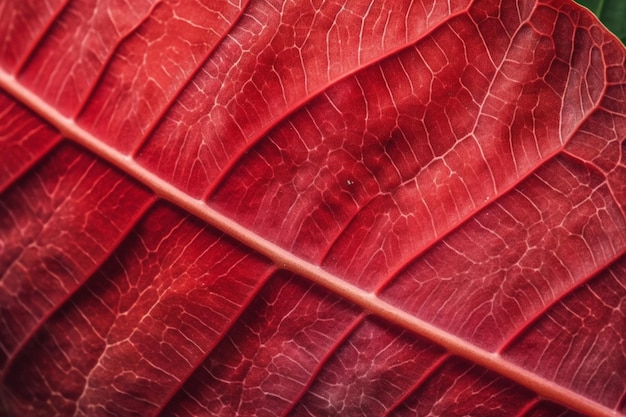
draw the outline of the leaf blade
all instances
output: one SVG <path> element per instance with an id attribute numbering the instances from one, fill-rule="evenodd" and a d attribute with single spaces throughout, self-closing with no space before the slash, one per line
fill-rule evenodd
<path id="1" fill-rule="evenodd" d="M 503 349 L 502 340 L 511 340 L 517 332 L 522 334 L 520 321 L 517 321 L 505 336 L 501 336 L 494 342 L 470 335 L 476 326 L 464 330 L 463 326 L 456 328 L 454 320 L 447 320 L 444 316 L 443 322 L 429 316 L 427 321 L 423 321 L 418 313 L 407 313 L 403 307 L 399 308 L 397 304 L 407 297 L 407 294 L 389 296 L 388 281 L 393 281 L 391 285 L 393 287 L 393 282 L 401 281 L 401 276 L 409 270 L 413 262 L 420 262 L 420 259 L 427 258 L 429 253 L 436 251 L 437 247 L 448 245 L 465 232 L 466 224 L 480 219 L 481 222 L 486 223 L 485 213 L 500 203 L 499 201 L 518 191 L 520 187 L 536 191 L 541 189 L 540 183 L 547 184 L 549 189 L 560 190 L 565 195 L 572 191 L 567 189 L 568 175 L 566 171 L 563 176 L 556 167 L 566 165 L 563 160 L 574 161 L 576 167 L 569 170 L 578 174 L 569 176 L 574 179 L 573 182 L 587 181 L 579 187 L 587 193 L 579 200 L 564 198 L 564 201 L 596 204 L 597 212 L 595 216 L 589 214 L 589 208 L 583 204 L 574 211 L 557 209 L 553 220 L 556 225 L 560 220 L 567 227 L 570 227 L 586 239 L 581 239 L 581 242 L 592 242 L 593 251 L 589 251 L 592 266 L 602 271 L 604 264 L 611 265 L 622 253 L 619 248 L 623 250 L 623 224 L 619 223 L 620 219 L 623 222 L 624 204 L 623 203 L 623 186 L 620 187 L 620 178 L 624 171 L 621 161 L 617 160 L 615 152 L 599 152 L 608 148 L 598 144 L 591 149 L 585 146 L 588 140 L 604 140 L 614 149 L 614 144 L 624 139 L 620 132 L 623 126 L 623 67 L 622 72 L 619 71 L 619 57 L 622 56 L 623 63 L 623 50 L 604 45 L 602 48 L 593 44 L 599 40 L 581 37 L 585 41 L 585 49 L 591 53 L 570 56 L 575 60 L 585 56 L 591 57 L 590 59 L 601 63 L 604 69 L 602 59 L 597 58 L 610 56 L 615 65 L 608 68 L 605 73 L 611 79 L 608 83 L 611 86 L 602 88 L 599 92 L 597 85 L 603 85 L 603 76 L 593 70 L 597 69 L 599 64 L 590 65 L 591 70 L 576 80 L 584 80 L 584 81 L 571 81 L 573 77 L 568 78 L 572 84 L 558 84 L 558 77 L 552 77 L 550 85 L 567 99 L 569 94 L 569 99 L 573 104 L 568 106 L 568 112 L 561 113 L 559 117 L 571 123 L 564 123 L 565 130 L 560 125 L 557 133 L 550 136 L 560 139 L 563 133 L 565 136 L 572 135 L 566 145 L 558 144 L 555 150 L 547 152 L 547 162 L 529 163 L 531 167 L 543 170 L 549 174 L 559 173 L 557 180 L 547 175 L 545 179 L 536 173 L 522 174 L 515 184 L 498 188 L 493 196 L 487 195 L 491 201 L 493 197 L 498 197 L 497 201 L 486 203 L 485 208 L 478 209 L 473 205 L 467 212 L 466 216 L 455 214 L 452 222 L 442 228 L 446 233 L 433 233 L 432 245 L 414 244 L 410 248 L 400 247 L 400 252 L 394 255 L 394 247 L 399 245 L 392 243 L 387 248 L 386 254 L 369 264 L 362 261 L 349 265 L 346 270 L 342 264 L 351 261 L 349 255 L 346 258 L 333 259 L 333 255 L 344 252 L 350 245 L 341 242 L 340 238 L 325 238 L 322 243 L 318 243 L 316 249 L 311 252 L 304 243 L 319 233 L 307 232 L 299 236 L 302 228 L 298 229 L 298 225 L 285 227 L 276 234 L 263 222 L 255 222 L 243 217 L 245 221 L 240 221 L 238 214 L 242 208 L 226 206 L 221 208 L 216 201 L 224 201 L 228 197 L 228 192 L 223 191 L 233 183 L 234 178 L 239 184 L 248 184 L 250 181 L 256 181 L 259 178 L 249 177 L 250 179 L 241 182 L 238 172 L 249 162 L 237 164 L 237 167 L 220 178 L 220 187 L 217 194 L 211 194 L 208 203 L 200 201 L 196 197 L 203 194 L 189 191 L 189 181 L 195 178 L 194 174 L 182 179 L 178 188 L 171 184 L 171 177 L 164 179 L 162 173 L 154 171 L 154 167 L 145 163 L 141 152 L 148 152 L 149 146 L 141 149 L 138 158 L 129 157 L 123 145 L 116 145 L 95 135 L 89 127 L 83 126 L 81 121 L 76 122 L 43 101 L 6 73 L 2 74 L 3 88 L 18 97 L 39 113 L 40 116 L 49 120 L 64 136 L 75 141 L 128 174 L 130 178 L 150 188 L 156 196 L 173 202 L 184 211 L 198 216 L 203 221 L 189 220 L 179 211 L 171 216 L 175 224 L 195 223 L 201 225 L 205 222 L 226 232 L 229 235 L 248 245 L 237 258 L 244 259 L 246 253 L 261 254 L 268 256 L 274 265 L 298 273 L 307 279 L 320 284 L 334 293 L 354 302 L 357 306 L 355 311 L 372 312 L 386 319 L 380 321 L 385 324 L 395 323 L 425 337 L 429 342 L 426 342 L 427 346 L 433 346 L 433 340 L 448 349 L 448 351 L 494 370 L 524 386 L 534 389 L 535 392 L 591 414 L 604 413 L 610 415 L 612 407 L 619 408 L 619 396 L 616 404 L 616 392 L 601 396 L 602 405 L 585 397 L 585 395 L 596 398 L 596 393 L 585 391 L 585 380 L 575 375 L 573 385 L 568 385 L 567 376 L 556 379 L 558 383 L 553 381 L 554 375 L 538 375 L 542 373 L 534 369 L 529 371 L 528 364 L 522 361 L 516 356 L 514 343 L 508 342 L 507 349 Z M 79 401 L 73 406 L 71 401 L 64 405 L 57 404 L 57 412 L 66 406 L 72 408 L 78 414 L 85 413 L 93 407 L 100 407 L 108 398 L 118 398 L 120 400 L 116 405 L 109 404 L 108 407 L 114 407 L 117 412 L 125 413 L 130 409 L 150 408 L 156 414 L 166 407 L 166 412 L 176 413 L 177 402 L 180 397 L 176 395 L 181 387 L 187 387 L 185 381 L 195 381 L 195 377 L 189 374 L 198 368 L 200 363 L 208 364 L 209 373 L 214 359 L 212 355 L 213 349 L 220 340 L 225 340 L 230 337 L 226 331 L 238 320 L 238 317 L 243 314 L 249 301 L 256 297 L 256 291 L 263 286 L 264 289 L 270 288 L 270 282 L 277 279 L 271 273 L 260 274 L 257 282 L 250 286 L 243 298 L 236 303 L 234 310 L 229 310 L 224 320 L 230 324 L 222 324 L 219 319 L 207 317 L 206 322 L 222 325 L 213 341 L 207 341 L 189 333 L 184 334 L 192 340 L 202 341 L 200 351 L 192 355 L 195 359 L 189 362 L 194 364 L 184 365 L 185 360 L 173 360 L 180 367 L 186 367 L 187 372 L 179 369 L 156 374 L 173 365 L 164 360 L 166 350 L 158 351 L 151 348 L 152 343 L 149 340 L 159 341 L 162 346 L 172 343 L 162 333 L 159 323 L 167 323 L 167 317 L 142 327 L 140 324 L 121 326 L 130 329 L 134 328 L 139 333 L 145 332 L 146 339 L 133 339 L 142 352 L 134 357 L 128 353 L 120 354 L 119 358 L 125 358 L 126 368 L 133 371 L 130 373 L 142 376 L 143 379 L 129 379 L 126 373 L 121 379 L 117 379 L 112 372 L 103 379 L 110 381 L 116 388 L 122 387 L 123 397 L 99 397 L 93 391 L 88 394 L 88 401 Z M 371 324 L 369 318 L 361 328 L 357 321 L 352 321 L 352 325 L 348 326 L 344 336 L 334 336 L 336 341 L 331 347 L 326 347 L 326 354 L 317 355 L 318 365 L 309 365 L 309 375 L 302 382 L 300 392 L 292 393 L 292 405 L 287 402 L 285 410 L 303 410 L 295 402 L 309 409 L 313 404 L 307 405 L 313 399 L 328 396 L 328 398 L 334 398 L 329 404 L 342 404 L 341 398 L 350 403 L 354 396 L 337 397 L 337 389 L 328 383 L 328 376 L 333 374 L 332 369 L 342 368 L 344 363 L 351 359 L 350 348 L 353 344 L 367 344 L 368 339 L 382 337 L 377 331 L 351 331 L 350 328 L 368 329 Z M 32 341 L 28 341 L 20 349 L 19 365 L 11 365 L 8 371 L 5 369 L 5 384 L 7 380 L 9 385 L 7 392 L 12 392 L 14 395 L 13 399 L 20 398 L 25 412 L 34 405 L 29 403 L 29 396 L 42 394 L 30 390 L 35 388 L 30 384 L 18 384 L 16 374 L 31 376 L 34 381 L 40 374 L 30 365 L 37 348 L 42 346 L 41 340 L 46 340 L 45 334 L 56 327 L 54 324 L 65 317 L 78 317 L 80 311 L 89 311 L 87 306 L 77 309 L 72 306 L 79 301 L 74 296 L 66 303 L 62 302 L 63 305 L 46 322 L 41 324 L 41 330 L 38 330 Z M 456 124 L 447 127 L 438 123 L 444 120 L 454 120 L 454 110 L 458 108 L 447 102 L 443 112 L 439 110 L 440 117 L 433 117 L 430 125 L 431 133 L 445 138 L 456 137 L 466 128 Z M 176 231 L 159 237 L 149 233 L 138 233 L 145 236 L 146 241 L 154 237 L 159 244 L 154 244 L 151 247 L 155 248 L 147 253 L 155 253 L 156 259 L 163 259 L 156 262 L 156 264 L 170 265 L 172 262 L 166 260 L 171 259 L 177 248 L 177 245 L 168 240 L 173 237 L 176 242 Z M 380 78 L 378 82 L 372 82 L 372 87 L 378 85 L 379 88 L 373 87 L 377 94 L 371 94 L 369 100 L 365 100 L 368 116 L 381 109 L 386 94 L 393 103 L 395 95 L 401 94 L 402 87 L 393 92 Z M 464 371 L 455 371 L 460 368 L 451 364 L 458 359 L 445 358 L 441 367 L 443 374 L 437 374 L 435 380 L 447 375 L 458 375 L 468 372 L 477 375 L 469 378 L 468 381 L 480 381 L 485 374 L 480 368 L 463 365 Z M 388 207 L 395 202 L 393 199 L 379 205 L 371 204 L 365 210 L 357 210 L 351 216 L 345 216 L 343 221 L 348 225 L 357 225 L 359 228 L 368 223 L 359 223 L 358 216 L 370 209 L 370 213 L 386 213 Z M 330 189 L 340 190 L 334 181 L 337 180 L 345 187 L 339 193 L 350 194 L 350 187 L 357 184 L 352 177 L 337 175 L 323 179 L 321 185 Z M 135 218 L 133 230 L 141 230 L 143 224 L 151 222 L 158 226 L 160 216 L 153 213 L 160 213 L 163 205 L 160 203 L 157 209 L 150 211 L 150 214 L 141 216 L 141 220 Z M 546 405 L 535 398 L 532 399 L 532 394 L 520 394 L 525 390 L 518 391 L 518 385 L 513 384 L 515 391 L 520 393 L 518 399 L 529 395 L 528 399 L 523 399 L 518 407 L 539 410 Z M 383 280 L 372 283 L 359 278 L 358 274 L 353 274 L 350 267 L 362 269 L 364 264 L 367 272 L 378 271 Z M 453 404 L 459 397 L 459 392 L 455 391 L 454 385 L 447 385 L 441 398 L 449 398 L 443 402 L 449 411 L 455 409 Z M 531 26 L 536 30 L 540 41 L 542 36 L 547 37 L 551 33 L 545 29 L 553 30 L 555 28 L 550 26 L 550 20 L 534 20 Z M 79 395 L 81 385 L 87 386 L 75 373 L 70 373 L 70 379 L 79 384 L 66 387 L 67 398 L 72 399 Z M 398 402 L 411 396 L 410 388 L 404 388 L 406 391 L 393 394 L 385 403 L 389 406 L 402 408 Z M 276 132 L 283 132 L 284 127 L 279 123 L 274 128 L 261 128 L 262 132 L 268 131 L 259 137 L 262 142 L 271 142 Z M 379 69 L 378 64 L 364 70 L 356 71 L 345 79 L 348 80 L 357 79 L 360 77 L 367 79 L 363 74 L 367 73 L 371 80 Z M 373 246 L 381 241 L 361 239 L 358 234 L 353 235 L 352 242 L 358 253 L 361 247 Z M 480 18 L 498 8 L 497 7 L 489 11 L 488 8 L 481 8 L 486 5 L 494 6 L 494 3 L 476 4 L 470 11 Z M 61 366 L 57 371 L 49 368 L 45 378 L 55 384 L 59 377 L 64 375 L 66 366 Z M 289 217 L 283 214 L 280 210 L 266 209 L 261 219 L 270 219 L 275 215 L 280 221 Z M 365 378 L 350 386 L 356 387 L 357 390 L 362 387 L 371 388 L 381 382 L 381 376 L 374 376 L 369 386 L 364 382 Z M 265 409 L 271 408 L 269 405 L 274 404 L 272 397 L 258 398 L 252 404 Z M 269 338 L 274 347 L 288 341 L 292 336 L 292 332 L 276 336 L 276 339 Z M 258 210 L 262 196 L 272 197 L 272 190 L 248 199 L 252 204 L 252 207 Z M 391 230 L 391 234 L 407 235 L 406 230 L 415 230 L 410 228 L 379 227 L 380 230 Z M 170 351 L 174 359 L 178 353 L 191 352 L 194 347 L 181 342 L 180 351 Z M 123 248 L 128 244 L 131 249 L 142 246 L 133 238 L 126 238 L 120 247 Z M 332 232 L 339 237 L 354 233 L 349 229 L 351 226 L 335 229 Z M 484 189 L 488 190 L 500 180 L 499 176 L 477 176 L 478 178 L 491 178 Z M 157 280 L 167 275 L 167 268 L 164 271 L 150 272 L 151 269 L 147 268 L 147 276 L 156 277 Z M 609 119 L 613 123 L 613 129 L 603 131 L 597 127 Z M 14 184 L 10 187 L 11 191 L 20 185 L 19 169 L 17 174 L 11 174 Z M 91 277 L 88 286 L 103 281 L 101 272 Z M 487 382 L 486 386 L 492 384 L 506 386 L 503 379 L 487 377 L 486 381 L 501 381 L 501 382 Z M 597 223 L 587 230 L 581 229 L 581 219 Z M 390 124 L 384 111 L 373 117 L 382 120 L 381 125 Z M 386 136 L 375 130 L 378 125 L 372 124 L 366 130 L 374 132 L 373 138 Z M 194 264 L 194 256 L 188 255 L 187 248 L 178 255 Z M 613 364 L 620 367 L 620 350 L 613 352 Z M 253 149 L 259 157 L 270 156 L 266 148 Z M 224 261 L 227 271 L 235 268 L 239 261 Z M 255 383 L 251 373 L 251 379 L 241 376 L 235 383 Z M 426 49 L 433 60 L 438 57 L 433 52 L 437 42 L 431 43 L 432 46 Z M 365 359 L 360 367 L 366 366 L 369 359 L 373 359 L 374 352 L 364 353 Z M 156 311 L 165 306 L 160 299 L 155 302 L 155 317 L 159 316 Z M 446 207 L 442 205 L 442 212 L 454 213 L 454 203 Z M 85 333 L 90 328 L 96 327 L 87 324 L 82 326 L 70 325 L 71 328 L 83 328 Z M 291 286 L 284 283 L 276 287 L 279 294 Z M 190 288 L 192 281 L 182 280 L 178 284 L 185 288 Z M 375 179 L 382 183 L 390 177 L 387 172 Z M 308 219 L 323 219 L 324 216 L 314 211 Z M 493 350 L 500 346 L 506 355 L 493 355 Z M 342 200 L 334 206 L 341 211 L 348 200 Z M 214 232 L 212 227 L 208 227 L 212 232 L 198 232 L 198 236 L 203 236 L 200 240 Z M 297 319 L 294 318 L 294 323 L 287 326 L 291 331 L 297 331 Z M 274 297 L 277 303 L 286 308 L 273 291 L 267 297 Z M 233 396 L 233 402 L 240 401 L 245 404 L 245 396 Z M 133 262 L 143 259 L 143 255 L 129 255 Z M 292 177 L 288 170 L 281 174 L 283 181 Z M 535 197 L 530 199 L 533 205 L 542 201 L 536 195 L 542 194 L 537 192 Z M 594 273 L 582 272 L 577 274 L 584 279 L 588 278 Z M 174 302 L 184 310 L 193 308 L 181 302 Z M 522 54 L 516 55 L 523 62 L 523 57 L 533 55 L 524 50 Z M 509 73 L 513 78 L 520 77 L 524 80 L 523 76 L 512 70 Z M 61 357 L 51 361 L 55 366 L 63 364 Z M 542 216 L 552 215 L 550 209 L 540 210 Z M 265 390 L 278 389 L 282 385 L 264 386 Z M 220 265 L 214 261 L 200 262 L 201 265 Z M 392 180 L 388 187 L 389 191 L 398 187 L 396 179 L 395 186 Z M 289 116 L 284 116 L 287 123 L 295 120 L 290 112 Z M 416 382 L 415 393 L 420 393 L 421 382 Z M 284 202 L 275 208 L 284 209 L 290 206 Z M 177 294 L 177 288 L 168 289 L 167 294 Z M 366 396 L 373 401 L 369 405 L 376 407 L 376 401 L 369 394 Z M 409 199 L 407 200 L 410 204 L 411 196 L 415 196 L 415 190 L 407 193 Z M 157 380 L 165 383 L 166 387 L 153 385 Z M 455 91 L 441 87 L 442 98 L 446 92 Z M 562 286 L 566 290 L 571 290 L 573 285 L 568 283 Z M 618 326 L 623 323 L 618 316 L 613 326 Z M 367 83 L 361 82 L 356 84 L 363 94 L 364 90 L 361 87 Z M 437 143 L 445 154 L 446 143 Z M 387 255 L 393 255 L 396 258 L 387 264 Z M 393 154 L 396 160 L 401 160 L 401 152 Z M 159 404 L 157 398 L 167 398 L 166 403 Z M 570 86 L 582 86 L 582 89 L 572 88 L 570 93 L 567 89 Z M 288 166 L 298 158 L 287 158 Z M 303 175 L 303 186 L 311 175 Z M 426 42 L 437 38 L 429 33 Z M 377 192 L 365 187 L 365 194 Z M 557 196 L 549 199 L 551 202 L 561 201 Z M 322 233 L 328 233 L 326 227 L 318 227 Z M 331 215 L 326 218 L 333 220 L 334 212 L 325 211 Z M 320 108 L 319 105 L 311 106 L 310 112 Z M 383 165 L 373 162 L 370 165 L 377 168 Z M 550 111 L 550 100 L 543 106 Z M 597 232 L 607 225 L 605 234 Z M 409 169 L 400 175 L 411 176 Z M 255 366 L 262 365 L 264 362 L 250 362 Z M 589 22 L 583 18 L 577 22 L 587 24 Z M 451 19 L 448 24 L 451 28 L 456 24 Z M 346 173 L 354 173 L 354 167 L 346 170 Z M 478 179 L 475 183 L 477 185 L 469 188 L 475 189 L 481 182 Z M 531 187 L 525 186 L 534 180 L 536 184 Z M 610 288 L 619 288 L 619 284 L 613 283 Z M 197 277 L 202 276 L 199 271 L 191 275 Z M 464 244 L 464 250 L 470 249 L 470 244 Z M 544 308 L 546 312 L 550 302 L 544 303 Z M 291 377 L 288 374 L 282 376 L 286 381 Z M 547 7 L 541 10 L 551 12 L 553 9 Z M 86 280 L 91 274 L 88 272 L 83 274 Z M 579 29 L 584 36 L 588 29 Z M 325 196 L 317 201 L 328 202 Z M 406 241 L 403 239 L 397 241 L 406 246 Z M 454 266 L 461 267 L 463 263 L 455 262 Z M 58 349 L 53 342 L 49 349 Z M 566 9 L 575 15 L 576 9 Z M 322 203 L 312 205 L 312 207 L 322 207 Z M 223 249 L 228 245 L 222 244 L 216 245 Z M 561 255 L 561 258 L 568 260 L 566 253 Z M 145 288 L 147 292 L 153 290 L 149 285 Z M 567 56 L 567 44 L 565 50 L 560 52 Z M 510 169 L 511 163 L 501 165 Z M 550 231 L 546 235 L 559 236 Z M 592 134 L 599 131 L 603 134 L 595 136 Z M 212 300 L 209 305 L 220 305 Z M 477 297 L 471 300 L 479 305 Z M 279 375 L 280 373 L 267 372 L 270 375 Z M 259 310 L 252 308 L 250 315 Z M 479 399 L 479 397 L 470 395 L 468 398 Z M 342 247 L 344 250 L 336 251 L 334 248 Z M 185 342 L 183 337 L 173 338 Z M 345 86 L 343 81 L 335 86 Z M 411 291 L 412 294 L 419 294 L 418 290 Z M 273 394 L 280 396 L 280 389 Z M 567 7 L 557 1 L 554 4 Z M 396 66 L 401 74 L 402 66 Z M 525 151 L 533 147 L 521 147 Z M 488 169 L 496 165 L 486 164 Z M 614 383 L 619 386 L 620 380 L 615 380 Z M 149 315 L 145 318 L 147 320 L 154 319 Z M 433 67 L 437 62 L 435 59 L 431 63 Z M 519 176 L 520 171 L 516 169 L 513 170 Z M 267 406 L 262 405 L 266 399 L 268 401 Z M 321 164 L 321 166 L 332 166 L 332 164 Z M 124 290 L 125 293 L 131 294 L 132 291 Z M 539 308 L 539 315 L 545 312 Z M 60 355 L 64 348 L 57 350 Z M 510 400 L 500 400 L 512 404 Z M 311 388 L 310 395 L 305 392 Z M 376 155 L 383 155 L 382 152 L 377 152 Z M 479 239 L 485 243 L 488 239 Z M 571 247 L 583 247 L 585 244 Z M 61 345 L 72 342 L 71 339 Z M 101 377 L 101 373 L 96 378 L 97 381 Z M 497 218 L 504 219 L 505 217 L 501 215 Z M 229 289 L 223 294 L 230 294 Z M 369 258 L 366 253 L 363 259 Z M 141 309 L 140 304 L 134 307 Z M 501 53 L 504 58 L 508 54 Z M 537 64 L 539 68 L 543 68 L 541 64 Z M 120 248 L 120 256 L 124 255 Z M 189 268 L 189 264 L 181 268 Z M 443 273 L 442 266 L 438 270 Z M 502 9 L 510 12 L 512 9 Z M 446 76 L 443 79 L 454 78 Z M 484 276 L 482 272 L 476 275 Z M 523 319 L 528 322 L 528 316 Z M 531 341 L 531 346 L 537 346 Z M 493 110 L 498 106 L 491 106 Z M 412 276 L 419 278 L 419 274 Z M 186 393 L 188 388 L 182 389 Z M 503 90 L 512 90 L 505 87 Z M 423 224 L 418 222 L 417 227 Z M 110 288 L 116 287 L 116 285 L 111 285 Z M 324 294 L 324 291 L 315 289 Z M 183 323 L 192 323 L 184 320 Z M 243 348 L 245 346 L 234 344 Z M 349 110 L 344 112 L 349 115 Z M 451 182 L 446 185 L 451 187 Z M 454 201 L 454 196 L 449 201 Z M 462 205 L 467 209 L 467 204 Z M 606 214 L 607 209 L 611 214 Z M 458 120 L 464 120 L 460 116 Z M 291 140 L 285 140 L 289 144 Z M 394 198 L 398 198 L 399 192 Z M 10 375 L 8 381 L 6 375 Z M 359 117 L 353 119 L 358 121 Z M 556 158 L 555 152 L 559 154 Z M 168 392 L 161 391 L 162 388 Z M 536 45 L 543 45 L 539 42 Z M 555 298 L 558 301 L 560 296 Z M 602 103 L 598 105 L 600 99 Z M 138 199 L 148 201 L 143 198 Z M 430 263 L 421 264 L 423 266 Z M 446 307 L 445 302 L 442 307 Z M 488 317 L 483 313 L 483 317 Z M 581 97 L 580 92 L 584 93 Z M 320 117 L 319 120 L 325 121 Z M 512 209 L 515 205 L 508 208 Z M 543 248 L 546 248 L 545 242 Z M 95 292 L 104 292 L 101 290 Z"/>

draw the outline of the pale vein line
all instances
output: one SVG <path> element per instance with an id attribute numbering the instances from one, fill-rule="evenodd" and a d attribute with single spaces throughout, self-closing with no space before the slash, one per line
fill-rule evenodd
<path id="1" fill-rule="evenodd" d="M 21 74 L 26 67 L 29 61 L 34 57 L 35 51 L 39 48 L 46 36 L 51 30 L 54 24 L 57 20 L 68 8 L 71 2 L 70 0 L 66 0 L 54 11 L 44 23 L 36 37 L 31 41 L 26 51 L 18 62 L 13 70 L 17 75 Z"/>
<path id="2" fill-rule="evenodd" d="M 502 375 L 544 397 L 591 416 L 606 417 L 620 416 L 616 411 L 542 377 L 507 360 L 498 354 L 484 350 L 459 337 L 446 332 L 380 299 L 376 295 L 351 284 L 315 265 L 304 260 L 274 243 L 265 239 L 198 199 L 193 198 L 139 164 L 130 157 L 119 152 L 76 124 L 73 119 L 66 117 L 16 80 L 13 76 L 0 69 L 0 86 L 56 128 L 66 137 L 89 150 L 154 191 L 157 195 L 194 215 L 273 261 L 278 268 L 286 269 L 307 279 L 358 305 L 366 311 L 405 328 L 445 348 L 452 354 L 457 355 Z"/>
<path id="3" fill-rule="evenodd" d="M 273 120 L 265 126 L 262 126 L 259 133 L 248 139 L 244 147 L 238 151 L 228 164 L 224 167 L 213 182 L 209 185 L 208 189 L 204 194 L 204 199 L 209 200 L 222 183 L 224 179 L 241 159 L 245 155 L 261 140 L 270 134 L 275 128 L 288 119 L 289 116 L 304 108 L 306 104 L 315 98 L 323 96 L 334 87 L 338 85 L 343 81 L 356 76 L 368 68 L 372 68 L 402 51 L 411 49 L 425 37 L 441 28 L 445 26 L 458 17 L 463 15 L 469 9 L 469 5 L 465 9 L 449 15 L 417 35 L 415 39 L 409 40 L 402 44 L 386 51 L 381 56 L 366 62 L 361 62 L 360 52 L 358 58 L 359 64 L 354 68 L 335 78 L 330 80 L 324 85 L 308 94 L 300 100 L 290 105 L 283 115 Z"/>

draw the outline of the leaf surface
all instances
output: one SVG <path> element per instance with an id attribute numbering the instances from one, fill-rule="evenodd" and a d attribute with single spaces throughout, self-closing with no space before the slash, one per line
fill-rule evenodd
<path id="1" fill-rule="evenodd" d="M 118 2 L 0 1 L 0 150 L 0 408 L 8 416 L 364 415 L 527 416 L 626 415 L 626 152 L 626 50 L 588 11 L 566 0 L 280 2 L 276 1 L 222 2 L 179 0 Z"/>

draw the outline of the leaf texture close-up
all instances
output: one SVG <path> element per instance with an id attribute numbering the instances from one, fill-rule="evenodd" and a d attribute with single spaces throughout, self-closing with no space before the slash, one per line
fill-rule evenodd
<path id="1" fill-rule="evenodd" d="M 591 12 L 569 0 L 22 0 L 0 0 L 0 416 L 547 416 L 626 416 L 626 48 Z"/>

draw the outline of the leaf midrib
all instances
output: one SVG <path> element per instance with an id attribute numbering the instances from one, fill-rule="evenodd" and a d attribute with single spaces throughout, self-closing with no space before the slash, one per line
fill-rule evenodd
<path id="1" fill-rule="evenodd" d="M 119 152 L 76 124 L 74 120 L 63 115 L 19 82 L 11 75 L 0 69 L 0 87 L 53 126 L 64 136 L 92 152 L 150 189 L 159 197 L 183 209 L 269 259 L 279 268 L 293 272 L 356 304 L 368 312 L 406 329 L 441 346 L 450 352 L 495 372 L 525 387 L 543 397 L 589 415 L 604 417 L 614 417 L 618 415 L 616 411 L 542 377 L 507 360 L 499 354 L 487 351 L 410 314 L 378 298 L 376 294 L 365 291 L 324 270 L 319 266 L 306 261 L 255 233 L 208 205 L 205 201 L 191 197 L 178 188 L 159 177 L 138 163 L 131 157 Z"/>

